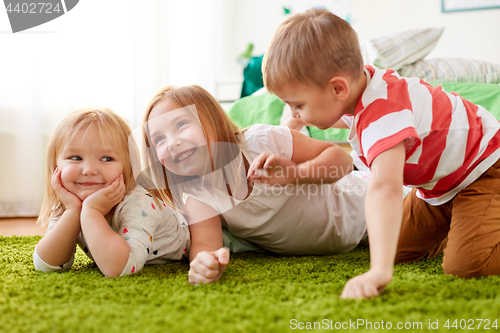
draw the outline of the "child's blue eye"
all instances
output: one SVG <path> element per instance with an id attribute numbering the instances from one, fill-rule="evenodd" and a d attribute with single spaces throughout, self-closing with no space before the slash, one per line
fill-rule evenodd
<path id="1" fill-rule="evenodd" d="M 187 120 L 182 120 L 184 121 L 180 121 L 177 126 L 179 128 L 180 128 L 185 125 L 189 123 Z"/>
<path id="2" fill-rule="evenodd" d="M 109 162 L 113 161 L 113 158 L 109 157 L 103 157 L 101 160 L 105 162 Z"/>
<path id="3" fill-rule="evenodd" d="M 77 156 L 71 156 L 69 159 L 71 160 L 78 161 L 82 160 L 81 157 Z"/>
<path id="4" fill-rule="evenodd" d="M 159 136 L 155 138 L 154 139 L 154 145 L 157 146 L 160 142 L 164 140 L 164 137 L 163 136 Z"/>

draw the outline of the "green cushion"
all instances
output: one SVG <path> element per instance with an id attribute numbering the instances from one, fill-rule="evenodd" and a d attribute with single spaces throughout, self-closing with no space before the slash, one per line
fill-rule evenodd
<path id="1" fill-rule="evenodd" d="M 275 125 L 279 126 L 283 108 L 285 104 L 275 96 L 267 93 L 255 96 L 248 96 L 235 102 L 228 111 L 229 117 L 241 128 L 248 127 L 256 123 Z M 484 107 L 492 113 L 496 118 L 500 120 L 500 85 L 496 84 L 480 83 L 456 82 L 441 83 L 440 82 L 430 83 L 435 86 L 441 84 L 447 92 L 456 92 L 464 98 L 472 102 Z M 312 138 L 323 140 L 346 141 L 349 131 L 348 129 L 331 129 L 323 130 L 313 127 L 309 127 L 309 132 Z"/>
<path id="2" fill-rule="evenodd" d="M 429 83 L 435 86 L 441 84 L 447 92 L 455 92 L 467 100 L 484 107 L 494 115 L 496 119 L 500 120 L 500 85 L 498 84 L 481 83 L 459 82 L 451 82 L 441 83 Z"/>
<path id="3" fill-rule="evenodd" d="M 272 125 L 279 125 L 283 109 L 285 103 L 278 99 L 277 97 L 266 92 L 266 93 L 259 95 L 245 97 L 238 100 L 228 109 L 227 114 L 238 127 L 245 128 L 257 123 Z"/>
<path id="4" fill-rule="evenodd" d="M 321 130 L 315 127 L 308 127 L 309 132 L 311 137 L 321 140 L 340 141 L 347 141 L 348 136 L 349 132 L 349 129 L 344 129 L 332 128 L 324 130 Z"/>

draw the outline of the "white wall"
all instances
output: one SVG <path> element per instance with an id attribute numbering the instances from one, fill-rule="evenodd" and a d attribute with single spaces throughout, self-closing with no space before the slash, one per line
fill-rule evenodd
<path id="1" fill-rule="evenodd" d="M 352 0 L 352 25 L 359 35 L 360 40 L 368 39 L 402 30 L 426 27 L 445 27 L 444 32 L 435 48 L 426 58 L 445 57 L 464 57 L 500 63 L 500 36 L 500 9 L 493 9 L 457 12 L 441 13 L 441 0 Z"/>

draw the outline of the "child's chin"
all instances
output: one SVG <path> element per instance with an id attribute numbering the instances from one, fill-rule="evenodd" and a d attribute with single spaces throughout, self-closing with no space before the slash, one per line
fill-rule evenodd
<path id="1" fill-rule="evenodd" d="M 90 194 L 86 195 L 78 195 L 79 198 L 82 202 L 89 197 L 87 196 L 90 196 Z"/>
<path id="2" fill-rule="evenodd" d="M 76 195 L 79 197 L 82 202 L 94 193 L 98 191 L 88 191 L 90 192 L 86 192 L 79 195 Z"/>

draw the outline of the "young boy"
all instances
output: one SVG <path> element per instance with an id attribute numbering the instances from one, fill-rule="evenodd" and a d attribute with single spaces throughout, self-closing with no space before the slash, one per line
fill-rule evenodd
<path id="1" fill-rule="evenodd" d="M 290 17 L 278 27 L 265 54 L 263 62 L 263 77 L 266 88 L 291 106 L 293 116 L 323 129 L 339 125 L 342 120 L 351 128 L 348 139 L 353 149 L 364 163 L 373 170 L 367 193 L 365 207 L 370 243 L 371 266 L 369 271 L 348 281 L 340 297 L 359 298 L 377 296 L 391 282 L 394 262 L 410 262 L 434 256 L 444 251 L 443 268 L 445 273 L 466 278 L 500 274 L 500 123 L 485 109 L 463 99 L 458 95 L 444 92 L 442 86 L 434 87 L 417 78 L 403 78 L 393 71 L 364 66 L 356 33 L 347 22 L 324 10 L 310 10 Z M 402 202 L 402 184 L 415 187 Z"/>

